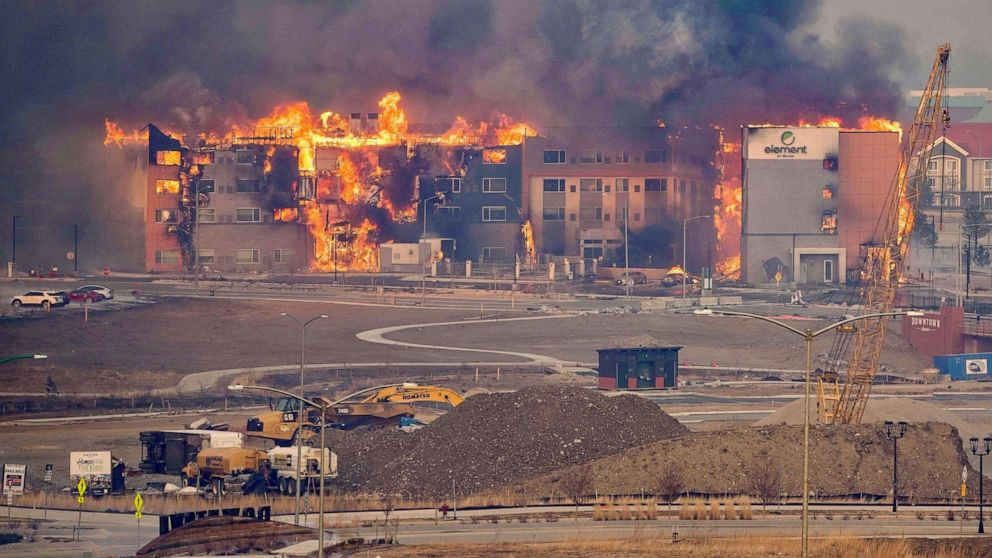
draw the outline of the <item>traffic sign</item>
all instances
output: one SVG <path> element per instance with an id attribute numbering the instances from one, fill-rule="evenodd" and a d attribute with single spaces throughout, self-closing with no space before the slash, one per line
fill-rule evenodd
<path id="1" fill-rule="evenodd" d="M 75 252 L 71 251 L 68 251 L 66 254 L 66 259 L 70 261 L 74 260 L 75 258 Z"/>
<path id="2" fill-rule="evenodd" d="M 45 464 L 45 472 L 44 481 L 50 484 L 53 479 L 53 464 Z"/>
<path id="3" fill-rule="evenodd" d="M 26 466 L 22 464 L 6 464 L 3 468 L 3 492 L 7 494 L 16 494 L 20 495 L 24 493 L 24 489 L 26 473 Z"/>
<path id="4" fill-rule="evenodd" d="M 77 489 L 79 494 L 77 498 L 77 504 L 82 505 L 85 500 L 84 495 L 87 488 L 87 484 L 84 478 L 81 477 L 77 485 Z"/>
<path id="5" fill-rule="evenodd" d="M 133 502 L 135 509 L 135 518 L 140 519 L 142 515 L 143 503 L 143 498 L 139 492 L 136 492 Z"/>

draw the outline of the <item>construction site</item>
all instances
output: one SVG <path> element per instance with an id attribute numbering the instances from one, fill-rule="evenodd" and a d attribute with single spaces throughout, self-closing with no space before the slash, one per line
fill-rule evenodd
<path id="1" fill-rule="evenodd" d="M 821 7 L 662 2 L 617 6 L 611 18 L 585 7 L 534 1 L 509 8 L 480 2 L 371 9 L 367 6 L 242 5 L 225 15 L 190 4 L 181 16 L 163 6 L 130 12 L 121 4 L 52 11 L 137 31 L 69 41 L 117 62 L 98 89 L 62 69 L 87 102 L 67 110 L 72 132 L 35 141 L 44 169 L 0 171 L 1 222 L 0 333 L 0 556 L 127 556 L 634 557 L 988 557 L 985 456 L 992 454 L 992 291 L 989 249 L 992 166 L 982 150 L 992 95 L 984 88 L 950 88 L 951 46 L 942 39 L 902 60 L 892 31 L 870 18 L 835 37 L 814 26 L 832 4 Z M 13 132 L 54 107 L 41 95 L 10 123 Z M 12 16 L 30 29 L 44 17 L 25 7 Z M 158 38 L 203 37 L 202 51 Z M 279 38 L 288 33 L 310 43 L 319 57 Z M 974 44 L 967 43 L 962 59 L 970 70 Z M 0 138 L 0 162 L 14 158 Z M 19 52 L 38 41 L 18 36 Z M 696 37 L 688 51 L 675 37 Z M 134 76 L 161 72 L 155 83 Z"/>

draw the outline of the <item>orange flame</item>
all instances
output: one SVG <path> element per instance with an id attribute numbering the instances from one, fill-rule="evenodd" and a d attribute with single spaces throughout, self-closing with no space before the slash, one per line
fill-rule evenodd
<path id="1" fill-rule="evenodd" d="M 521 227 L 521 232 L 524 242 L 526 254 L 526 265 L 536 265 L 537 261 L 535 243 L 531 221 L 529 219 L 525 221 Z"/>
<path id="2" fill-rule="evenodd" d="M 291 222 L 299 220 L 299 208 L 291 207 L 289 208 L 278 208 L 274 210 L 274 221 Z"/>

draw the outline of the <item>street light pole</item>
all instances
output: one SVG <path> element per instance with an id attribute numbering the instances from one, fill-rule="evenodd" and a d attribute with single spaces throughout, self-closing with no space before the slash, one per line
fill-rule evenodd
<path id="1" fill-rule="evenodd" d="M 289 317 L 301 326 L 301 350 L 300 373 L 300 394 L 297 398 L 301 403 L 298 410 L 298 428 L 295 441 L 297 449 L 297 457 L 296 466 L 298 471 L 302 460 L 303 422 L 304 412 L 302 402 L 305 401 L 304 384 L 305 357 L 306 335 L 306 327 L 316 320 L 329 317 L 326 315 L 320 315 L 303 322 L 288 313 L 282 312 L 281 316 Z M 299 525 L 300 502 L 302 485 L 301 480 L 301 474 L 296 474 L 296 488 L 294 502 L 294 524 Z"/>
<path id="2" fill-rule="evenodd" d="M 979 438 L 970 438 L 971 447 L 973 454 L 979 457 L 980 472 L 979 477 L 979 520 L 978 533 L 984 534 L 984 515 L 983 510 L 984 494 L 983 490 L 984 484 L 983 461 L 983 457 L 992 452 L 992 438 L 986 437 L 982 440 L 982 445 L 979 445 Z"/>
<path id="3" fill-rule="evenodd" d="M 701 215 L 683 219 L 683 246 L 682 269 L 683 274 L 682 281 L 682 307 L 685 308 L 687 303 L 687 297 L 686 293 L 687 285 L 687 246 L 686 242 L 687 238 L 687 223 L 692 220 L 704 218 L 712 218 L 712 215 Z"/>
<path id="4" fill-rule="evenodd" d="M 324 558 L 324 507 L 325 479 L 327 475 L 327 451 L 324 432 L 327 424 L 326 418 L 327 410 L 331 405 L 324 405 L 317 402 L 281 389 L 259 386 L 235 384 L 228 386 L 229 390 L 237 391 L 242 390 L 256 390 L 274 392 L 289 397 L 297 399 L 302 410 L 303 405 L 309 405 L 320 409 L 321 420 L 320 453 L 320 494 L 318 508 L 319 515 L 318 520 L 318 558 Z M 296 465 L 298 482 L 302 475 L 299 459 Z M 297 498 L 300 493 L 297 489 Z"/>
<path id="5" fill-rule="evenodd" d="M 898 508 L 898 472 L 897 449 L 897 440 L 904 436 L 907 428 L 907 424 L 904 420 L 897 423 L 890 421 L 884 421 L 884 431 L 887 438 L 893 441 L 893 495 L 892 512 L 897 514 Z"/>
<path id="6" fill-rule="evenodd" d="M 699 309 L 692 313 L 699 315 L 721 315 L 753 318 L 772 323 L 790 331 L 804 338 L 806 342 L 806 359 L 803 426 L 803 483 L 802 506 L 802 558 L 808 558 L 808 531 L 809 493 L 809 446 L 811 392 L 812 356 L 812 345 L 815 338 L 834 329 L 853 322 L 872 318 L 902 316 L 922 316 L 924 312 L 916 311 L 909 311 L 874 313 L 858 316 L 842 320 L 815 331 L 809 328 L 804 331 L 799 330 L 780 321 L 766 316 L 744 312 L 739 312 L 705 309 Z"/>
<path id="7" fill-rule="evenodd" d="M 12 228 L 11 251 L 11 263 L 16 266 L 16 228 L 17 220 L 21 218 L 21 217 L 17 215 L 12 215 Z"/>

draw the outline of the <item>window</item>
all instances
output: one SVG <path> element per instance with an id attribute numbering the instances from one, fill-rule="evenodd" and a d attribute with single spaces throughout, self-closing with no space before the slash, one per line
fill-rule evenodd
<path id="1" fill-rule="evenodd" d="M 239 193 L 256 193 L 260 191 L 260 184 L 258 180 L 246 179 L 238 179 L 237 182 L 236 191 Z"/>
<path id="2" fill-rule="evenodd" d="M 576 221 L 577 216 L 576 215 L 575 213 L 570 213 L 569 216 L 569 221 L 573 222 Z"/>
<path id="3" fill-rule="evenodd" d="M 175 211 L 167 209 L 156 209 L 154 213 L 155 223 L 176 223 L 176 215 Z"/>
<path id="4" fill-rule="evenodd" d="M 640 213 L 635 212 L 634 215 L 634 219 L 633 219 L 635 222 L 640 221 L 641 217 Z"/>
<path id="5" fill-rule="evenodd" d="M 590 164 L 603 163 L 603 155 L 602 151 L 590 150 L 582 150 L 579 161 L 582 164 Z"/>
<path id="6" fill-rule="evenodd" d="M 257 249 L 237 249 L 236 251 L 235 260 L 237 264 L 248 264 L 259 263 L 260 259 L 260 251 Z"/>
<path id="7" fill-rule="evenodd" d="M 928 164 L 928 169 L 931 170 L 937 170 L 937 162 L 938 161 L 931 159 Z"/>
<path id="8" fill-rule="evenodd" d="M 607 213 L 602 215 L 604 221 L 608 222 L 611 221 L 611 214 Z"/>
<path id="9" fill-rule="evenodd" d="M 236 222 L 243 223 L 256 222 L 260 222 L 260 208 L 238 208 L 236 211 Z"/>
<path id="10" fill-rule="evenodd" d="M 295 250 L 291 249 L 274 249 L 273 263 L 294 263 L 296 257 Z"/>
<path id="11" fill-rule="evenodd" d="M 565 178 L 553 178 L 551 179 L 543 179 L 543 192 L 565 192 Z"/>
<path id="12" fill-rule="evenodd" d="M 548 221 L 564 221 L 565 217 L 565 207 L 544 207 L 543 210 L 543 220 Z"/>
<path id="13" fill-rule="evenodd" d="M 545 164 L 566 164 L 566 154 L 565 150 L 545 150 L 543 153 L 543 159 Z"/>
<path id="14" fill-rule="evenodd" d="M 179 251 L 155 251 L 155 264 L 177 264 L 179 261 Z"/>
<path id="15" fill-rule="evenodd" d="M 213 193 L 215 190 L 215 181 L 212 179 L 202 179 L 197 182 L 200 193 Z"/>
<path id="16" fill-rule="evenodd" d="M 679 194 L 684 194 L 686 189 L 686 183 L 684 179 L 682 179 L 677 182 L 679 182 L 678 191 Z M 673 182 L 674 184 L 674 180 L 673 178 Z"/>
<path id="17" fill-rule="evenodd" d="M 583 257 L 587 259 L 597 259 L 603 257 L 603 249 L 600 245 L 599 247 L 583 247 Z"/>
<path id="18" fill-rule="evenodd" d="M 236 153 L 236 160 L 237 164 L 249 164 L 249 165 L 254 163 L 255 155 L 252 150 L 238 150 Z"/>
<path id="19" fill-rule="evenodd" d="M 833 198 L 834 194 L 831 185 L 827 183 L 822 189 L 822 199 L 829 200 Z"/>
<path id="20" fill-rule="evenodd" d="M 483 247 L 482 252 L 482 257 L 484 261 L 492 261 L 494 260 L 499 261 L 505 259 L 506 255 L 506 247 Z"/>
<path id="21" fill-rule="evenodd" d="M 988 189 L 992 188 L 992 177 L 985 177 L 984 180 L 984 189 Z"/>
<path id="22" fill-rule="evenodd" d="M 201 223 L 216 223 L 216 210 L 213 208 L 200 208 L 197 213 L 198 221 Z"/>
<path id="23" fill-rule="evenodd" d="M 957 168 L 957 161 L 952 159 L 948 159 L 947 161 L 946 159 L 946 170 L 950 171 L 951 172 L 956 172 Z"/>
<path id="24" fill-rule="evenodd" d="M 584 221 L 591 220 L 602 220 L 602 207 L 580 207 L 579 218 Z"/>
<path id="25" fill-rule="evenodd" d="M 605 184 L 604 187 L 605 194 L 606 193 L 610 193 L 611 191 L 611 187 L 609 184 Z"/>
<path id="26" fill-rule="evenodd" d="M 482 221 L 499 222 L 506 221 L 506 206 L 484 206 L 482 209 Z"/>
<path id="27" fill-rule="evenodd" d="M 634 191 L 635 193 L 639 193 L 641 191 L 641 187 L 639 184 L 635 184 L 634 187 Z"/>
<path id="28" fill-rule="evenodd" d="M 985 160 L 984 163 L 984 171 L 988 171 L 992 170 L 992 160 Z"/>
<path id="29" fill-rule="evenodd" d="M 215 249 L 202 248 L 198 250 L 198 264 L 215 264 Z"/>
<path id="30" fill-rule="evenodd" d="M 629 179 L 625 178 L 617 178 L 616 181 L 616 192 L 628 192 L 629 188 Z"/>
<path id="31" fill-rule="evenodd" d="M 580 192 L 602 192 L 602 179 L 584 178 L 580 178 Z"/>
<path id="32" fill-rule="evenodd" d="M 659 178 L 646 178 L 644 186 L 646 192 L 659 192 L 667 190 L 667 179 Z"/>
<path id="33" fill-rule="evenodd" d="M 435 206 L 435 214 L 444 219 L 453 220 L 460 220 L 460 207 L 456 206 Z"/>
<path id="34" fill-rule="evenodd" d="M 506 164 L 506 159 L 507 153 L 506 149 L 483 149 L 483 164 Z"/>
<path id="35" fill-rule="evenodd" d="M 628 207 L 621 207 L 617 215 L 617 219 L 620 220 L 626 220 L 627 218 L 628 211 Z"/>
<path id="36" fill-rule="evenodd" d="M 156 152 L 156 164 L 166 166 L 176 166 L 181 164 L 181 155 L 180 151 L 164 150 Z"/>
<path id="37" fill-rule="evenodd" d="M 956 207 L 960 206 L 960 196 L 956 194 L 949 194 L 944 196 L 943 205 L 949 207 Z"/>
<path id="38" fill-rule="evenodd" d="M 931 177 L 927 179 L 927 186 L 932 190 L 935 186 L 935 179 L 932 177 Z"/>
<path id="39" fill-rule="evenodd" d="M 662 163 L 662 151 L 658 150 L 646 150 L 644 158 L 645 163 Z"/>
<path id="40" fill-rule="evenodd" d="M 180 188 L 180 184 L 179 180 L 165 179 L 161 179 L 155 181 L 156 194 L 173 194 L 171 195 L 179 194 Z"/>
<path id="41" fill-rule="evenodd" d="M 436 180 L 436 189 L 438 192 L 461 193 L 461 177 L 438 177 Z"/>
<path id="42" fill-rule="evenodd" d="M 821 231 L 826 234 L 837 234 L 837 214 L 836 210 L 828 210 L 823 212 L 823 216 L 821 222 Z"/>
<path id="43" fill-rule="evenodd" d="M 618 164 L 629 164 L 630 162 L 629 151 L 617 151 L 615 161 Z"/>
<path id="44" fill-rule="evenodd" d="M 506 178 L 483 178 L 483 193 L 504 193 L 507 191 L 506 186 Z"/>
<path id="45" fill-rule="evenodd" d="M 834 275 L 833 271 L 834 269 L 832 260 L 828 259 L 823 261 L 823 274 L 824 282 L 834 282 Z"/>

